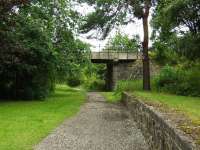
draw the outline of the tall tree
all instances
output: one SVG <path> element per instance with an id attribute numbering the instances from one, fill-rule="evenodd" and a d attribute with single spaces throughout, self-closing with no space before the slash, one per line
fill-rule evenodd
<path id="1" fill-rule="evenodd" d="M 115 26 L 124 25 L 134 21 L 135 18 L 140 19 L 142 19 L 143 23 L 144 38 L 142 43 L 143 49 L 143 86 L 144 90 L 150 90 L 150 78 L 149 59 L 148 50 L 149 40 L 149 36 L 148 21 L 150 8 L 155 4 L 154 0 L 77 0 L 80 2 L 85 2 L 94 7 L 95 11 L 91 13 L 86 17 L 85 21 L 82 26 L 82 32 L 88 32 L 91 30 L 95 29 L 101 33 L 102 33 L 102 38 L 105 38 L 108 34 Z"/>
<path id="2" fill-rule="evenodd" d="M 200 1 L 198 0 L 166 0 L 164 1 L 159 1 L 159 2 L 153 15 L 153 19 L 152 22 L 154 29 L 154 37 L 153 37 L 156 42 L 159 42 L 163 44 L 161 45 L 166 45 L 166 47 L 170 48 L 179 54 L 179 56 L 183 56 L 191 60 L 195 60 L 199 59 L 200 55 L 199 51 L 200 35 Z"/>
<path id="3" fill-rule="evenodd" d="M 73 34 L 73 30 L 76 23 L 74 18 L 76 18 L 76 13 L 71 10 L 69 1 L 65 0 L 4 0 L 0 2 L 0 27 L 0 79 L 0 98 L 26 99 L 41 98 L 45 97 L 53 90 L 56 80 L 64 79 L 62 78 L 71 75 L 76 70 L 81 69 L 80 65 L 85 61 L 86 57 L 84 57 L 87 45 L 78 40 L 76 40 Z"/>

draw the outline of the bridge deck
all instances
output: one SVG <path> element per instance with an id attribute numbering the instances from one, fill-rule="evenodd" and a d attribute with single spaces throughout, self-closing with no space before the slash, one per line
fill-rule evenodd
<path id="1" fill-rule="evenodd" d="M 141 59 L 141 55 L 140 53 L 126 52 L 116 52 L 104 51 L 102 52 L 92 52 L 90 58 L 92 62 L 100 62 L 104 63 L 102 62 L 113 61 L 134 61 L 138 59 Z"/>

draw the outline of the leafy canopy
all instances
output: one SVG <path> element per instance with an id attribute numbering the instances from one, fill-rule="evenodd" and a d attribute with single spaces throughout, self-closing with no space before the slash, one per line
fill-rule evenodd
<path id="1" fill-rule="evenodd" d="M 157 6 L 154 14 L 152 23 L 154 28 L 154 39 L 158 42 L 162 43 L 163 47 L 168 47 L 172 49 L 179 54 L 179 55 L 191 60 L 195 60 L 200 58 L 199 48 L 200 38 L 200 1 L 198 0 L 175 0 L 177 1 L 170 0 L 166 0 L 164 1 L 160 1 Z"/>
<path id="2" fill-rule="evenodd" d="M 70 76 L 87 61 L 85 54 L 89 50 L 88 46 L 75 38 L 73 33 L 75 29 L 78 19 L 77 13 L 71 10 L 69 1 L 63 0 L 56 1 L 52 0 L 14 1 L 1 1 L 0 10 L 0 46 L 0 79 L 1 77 L 0 86 L 0 98 L 29 99 L 38 98 L 42 98 L 49 94 L 54 88 L 55 83 L 58 79 L 60 81 L 66 80 L 66 77 Z"/>
<path id="3" fill-rule="evenodd" d="M 155 4 L 155 0 L 78 0 L 78 2 L 83 3 L 87 3 L 95 8 L 95 11 L 86 16 L 84 19 L 81 29 L 82 32 L 88 32 L 92 30 L 97 30 L 102 36 L 102 38 L 105 38 L 114 27 L 121 25 L 126 25 L 131 22 L 134 22 L 135 17 L 136 18 L 141 19 L 143 18 L 145 14 L 144 9 L 146 7 L 150 7 Z"/>
<path id="4" fill-rule="evenodd" d="M 106 45 L 106 46 L 105 50 L 118 51 L 132 52 L 136 52 L 139 51 L 140 46 L 139 43 L 139 38 L 138 36 L 134 36 L 133 39 L 131 39 L 127 36 L 129 35 L 124 35 L 120 32 L 116 34 L 114 38 L 110 39 Z"/>

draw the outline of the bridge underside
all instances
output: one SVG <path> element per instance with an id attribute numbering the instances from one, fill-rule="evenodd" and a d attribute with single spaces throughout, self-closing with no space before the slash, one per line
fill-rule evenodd
<path id="1" fill-rule="evenodd" d="M 113 63 L 111 64 L 118 63 L 122 63 L 133 62 L 136 60 L 108 60 L 104 59 L 106 60 L 102 59 L 91 59 L 92 64 L 93 63 L 99 64 L 103 63 L 106 64 Z"/>
<path id="2" fill-rule="evenodd" d="M 130 79 L 133 63 L 139 58 L 138 54 L 136 55 L 132 53 L 116 53 L 118 54 L 108 53 L 104 54 L 101 52 L 100 54 L 95 52 L 95 53 L 92 54 L 91 58 L 91 62 L 94 63 L 99 63 L 97 64 L 103 63 L 107 65 L 106 80 L 106 88 L 108 91 L 112 91 L 116 86 L 117 81 L 121 80 L 125 80 Z"/>

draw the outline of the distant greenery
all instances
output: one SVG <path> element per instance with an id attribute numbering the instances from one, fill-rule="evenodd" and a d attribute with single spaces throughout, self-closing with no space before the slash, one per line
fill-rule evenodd
<path id="1" fill-rule="evenodd" d="M 84 102 L 86 98 L 86 92 L 82 91 L 75 90 L 63 85 L 56 85 L 55 93 L 50 95 L 49 97 L 44 100 L 24 101 L 0 101 L 0 121 L 1 119 L 0 128 L 0 150 L 29 150 L 33 148 L 37 144 L 55 128 L 61 123 L 62 123 L 64 119 L 68 118 L 74 115 L 78 112 L 80 107 Z"/>
<path id="2" fill-rule="evenodd" d="M 105 50 L 112 51 L 133 52 L 138 52 L 140 48 L 139 40 L 139 36 L 135 36 L 131 39 L 127 36 L 129 35 L 124 35 L 120 32 L 116 34 L 115 37 L 109 40 L 106 45 Z"/>
<path id="3" fill-rule="evenodd" d="M 105 86 L 106 67 L 106 65 L 104 64 L 92 64 L 88 65 L 88 66 L 84 68 L 83 79 L 83 84 L 84 88 L 85 88 L 90 91 L 90 90 L 93 91 L 104 91 L 106 87 Z"/>

